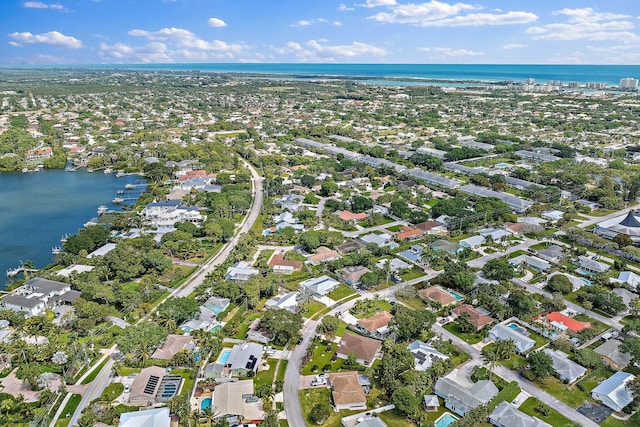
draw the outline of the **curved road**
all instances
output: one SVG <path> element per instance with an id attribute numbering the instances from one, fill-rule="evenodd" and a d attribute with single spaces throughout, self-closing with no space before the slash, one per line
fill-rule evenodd
<path id="1" fill-rule="evenodd" d="M 234 235 L 221 249 L 217 254 L 203 265 L 182 285 L 174 290 L 165 300 L 178 297 L 185 297 L 191 294 L 197 286 L 203 283 L 207 275 L 226 260 L 239 241 L 241 235 L 247 233 L 253 226 L 258 217 L 262 206 L 264 193 L 262 183 L 263 179 L 253 167 L 243 159 L 241 159 L 252 175 L 252 193 L 253 197 L 252 204 L 248 213 Z M 113 360 L 110 358 L 83 396 L 81 401 L 69 422 L 69 426 L 76 426 L 82 411 L 88 403 L 100 396 L 104 389 L 109 383 Z M 59 409 L 49 426 L 53 427 L 61 414 Z M 69 393 L 62 402 L 63 407 L 69 399 Z M 149 317 L 151 312 L 139 320 L 143 321 Z M 110 350 L 115 351 L 115 346 Z M 101 363 L 102 358 L 96 364 Z"/>

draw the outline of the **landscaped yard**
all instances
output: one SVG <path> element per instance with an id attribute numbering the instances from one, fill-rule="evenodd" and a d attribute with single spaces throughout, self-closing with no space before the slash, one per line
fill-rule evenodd
<path id="1" fill-rule="evenodd" d="M 300 314 L 307 318 L 310 318 L 317 313 L 326 308 L 325 307 L 322 303 L 314 300 L 301 307 Z"/>
<path id="2" fill-rule="evenodd" d="M 572 421 L 562 415 L 558 412 L 551 408 L 549 408 L 549 415 L 546 417 L 536 410 L 536 407 L 542 403 L 534 397 L 530 397 L 518 408 L 523 412 L 529 415 L 534 416 L 546 422 L 554 427 L 560 427 L 571 426 L 575 425 Z"/>
<path id="3" fill-rule="evenodd" d="M 331 367 L 330 371 L 335 372 L 342 366 L 344 360 L 337 358 L 335 362 L 331 361 L 333 355 L 336 351 L 338 346 L 336 343 L 324 343 L 320 341 L 313 341 L 310 347 L 313 351 L 312 356 L 308 363 L 304 367 L 302 371 L 302 375 L 312 375 L 321 372 L 326 365 Z M 316 367 L 315 371 L 311 368 Z"/>
<path id="4" fill-rule="evenodd" d="M 612 376 L 614 372 L 607 368 L 603 366 L 590 372 L 577 382 L 576 387 L 579 383 L 583 389 L 585 393 L 590 393 L 592 389 L 598 385 L 604 380 Z"/>
<path id="5" fill-rule="evenodd" d="M 71 416 L 75 411 L 78 405 L 82 399 L 82 396 L 78 394 L 73 394 L 65 406 L 61 414 L 61 418 L 56 422 L 56 427 L 64 427 L 68 426 Z M 66 418 L 67 414 L 69 414 L 69 418 Z"/>
<path id="6" fill-rule="evenodd" d="M 479 342 L 484 338 L 484 334 L 482 332 L 476 333 L 465 333 L 460 330 L 456 322 L 450 322 L 443 325 L 443 328 L 447 330 L 465 341 L 470 344 L 475 344 Z"/>
<path id="7" fill-rule="evenodd" d="M 122 394 L 124 390 L 124 384 L 115 382 L 108 385 L 100 396 L 99 400 L 103 401 L 107 401 L 111 402 Z"/>
<path id="8" fill-rule="evenodd" d="M 426 274 L 420 269 L 416 268 L 413 268 L 408 271 L 404 272 L 401 274 L 401 278 L 405 281 L 407 281 L 415 279 L 423 276 Z"/>
<path id="9" fill-rule="evenodd" d="M 537 378 L 534 382 L 534 384 L 573 408 L 577 407 L 588 401 L 591 401 L 590 393 L 582 391 L 576 385 L 570 386 L 565 384 L 557 378 L 550 376 L 542 378 Z"/>
<path id="10" fill-rule="evenodd" d="M 277 363 L 278 359 L 270 358 L 267 361 L 269 368 L 266 370 L 259 370 L 255 377 L 254 382 L 254 387 L 256 388 L 263 383 L 272 384 L 274 379 L 275 371 L 275 367 Z"/>
<path id="11" fill-rule="evenodd" d="M 308 416 L 311 410 L 317 403 L 322 402 L 331 403 L 331 392 L 329 388 L 323 387 L 310 389 L 300 391 L 300 402 L 307 426 L 312 427 L 317 427 L 317 425 L 309 420 Z M 340 421 L 342 417 L 353 415 L 359 411 L 350 411 L 344 410 L 339 412 L 332 411 L 330 416 L 325 423 L 322 424 L 323 427 L 341 427 L 342 425 Z"/>
<path id="12" fill-rule="evenodd" d="M 335 301 L 338 301 L 342 299 L 355 293 L 353 289 L 349 286 L 342 284 L 328 294 L 329 298 Z"/>
<path id="13" fill-rule="evenodd" d="M 379 418 L 383 420 L 388 426 L 409 427 L 414 427 L 417 425 L 409 420 L 408 420 L 406 416 L 402 414 L 395 410 L 387 411 L 379 414 Z"/>
<path id="14" fill-rule="evenodd" d="M 390 302 L 385 300 L 374 298 L 375 299 L 370 299 L 358 301 L 350 311 L 353 316 L 359 319 L 371 317 L 372 316 L 379 312 L 386 311 L 390 311 L 391 307 Z"/>

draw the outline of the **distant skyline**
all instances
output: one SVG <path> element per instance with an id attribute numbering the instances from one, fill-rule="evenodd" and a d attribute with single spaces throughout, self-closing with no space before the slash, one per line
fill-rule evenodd
<path id="1" fill-rule="evenodd" d="M 3 0 L 0 17 L 1 39 L 0 46 L 0 65 L 24 65 L 242 62 L 307 63 L 409 63 L 493 64 L 640 64 L 640 0 L 585 1 L 581 0 L 528 1 L 518 0 L 445 1 L 395 0 L 298 0 L 59 0 L 25 1 Z"/>

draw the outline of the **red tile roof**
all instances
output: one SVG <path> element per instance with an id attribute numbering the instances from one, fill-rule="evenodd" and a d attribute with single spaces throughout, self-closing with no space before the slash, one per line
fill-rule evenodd
<path id="1" fill-rule="evenodd" d="M 469 313 L 470 317 L 470 321 L 479 329 L 492 322 L 494 320 L 488 316 L 481 313 L 469 304 L 465 304 L 456 308 L 452 312 L 459 316 L 463 313 Z"/>
<path id="2" fill-rule="evenodd" d="M 584 329 L 592 327 L 591 326 L 590 322 L 584 322 L 576 320 L 563 314 L 559 312 L 552 312 L 547 315 L 547 319 L 550 321 L 555 321 L 564 324 L 567 328 L 573 332 L 578 332 Z"/>
<path id="3" fill-rule="evenodd" d="M 338 215 L 341 219 L 347 221 L 356 220 L 356 221 L 364 219 L 368 217 L 368 214 L 364 213 L 361 213 L 355 214 L 351 212 L 345 210 L 339 212 Z"/>

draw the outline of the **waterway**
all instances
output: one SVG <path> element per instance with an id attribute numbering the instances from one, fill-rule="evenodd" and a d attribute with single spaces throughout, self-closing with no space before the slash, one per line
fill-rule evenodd
<path id="1" fill-rule="evenodd" d="M 118 196 L 118 190 L 124 190 L 126 184 L 139 182 L 141 178 L 137 176 L 116 177 L 115 174 L 107 175 L 100 171 L 89 173 L 82 169 L 73 172 L 58 170 L 45 170 L 29 173 L 0 173 L 0 288 L 4 288 L 6 270 L 17 267 L 21 261 L 31 260 L 37 268 L 41 268 L 54 261 L 55 256 L 51 251 L 54 246 L 61 246 L 61 237 L 66 234 L 75 234 L 88 221 L 97 216 L 97 208 L 103 204 L 111 210 L 119 210 L 119 206 L 112 204 L 112 200 Z M 133 197 L 129 195 L 121 197 Z"/>

